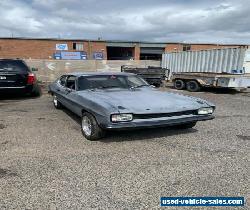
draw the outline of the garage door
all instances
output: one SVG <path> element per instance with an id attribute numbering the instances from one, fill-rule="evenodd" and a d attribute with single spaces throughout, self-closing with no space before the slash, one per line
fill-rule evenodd
<path id="1" fill-rule="evenodd" d="M 143 54 L 163 54 L 164 52 L 164 48 L 152 47 L 141 47 L 140 49 L 140 53 Z"/>

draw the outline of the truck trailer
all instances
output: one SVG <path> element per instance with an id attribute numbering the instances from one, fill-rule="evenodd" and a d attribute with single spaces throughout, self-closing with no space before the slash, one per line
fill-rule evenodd
<path id="1" fill-rule="evenodd" d="M 138 75 L 140 76 L 147 81 L 150 85 L 154 85 L 156 87 L 160 87 L 165 80 L 168 75 L 168 69 L 163 68 L 159 66 L 160 67 L 149 66 L 144 68 L 142 67 L 136 67 L 127 65 L 123 65 L 122 67 L 121 65 L 121 72 L 133 73 Z"/>
<path id="2" fill-rule="evenodd" d="M 176 52 L 168 53 L 164 53 L 162 57 L 162 67 L 169 69 L 169 73 L 168 80 L 172 81 L 176 89 L 186 89 L 190 91 L 199 91 L 201 87 L 231 88 L 240 89 L 244 89 L 250 87 L 250 50 L 246 47 L 239 47 L 237 48 L 228 48 L 193 51 Z"/>

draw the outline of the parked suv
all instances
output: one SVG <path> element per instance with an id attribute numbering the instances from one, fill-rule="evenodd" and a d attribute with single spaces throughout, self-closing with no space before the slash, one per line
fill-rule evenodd
<path id="1" fill-rule="evenodd" d="M 30 69 L 24 61 L 17 59 L 0 59 L 0 93 L 7 93 L 11 92 L 16 93 L 27 93 L 32 95 L 33 96 L 39 96 L 40 94 L 40 89 L 35 75 Z"/>

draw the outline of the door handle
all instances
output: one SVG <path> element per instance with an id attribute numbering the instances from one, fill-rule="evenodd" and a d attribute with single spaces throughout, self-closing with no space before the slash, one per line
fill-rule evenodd
<path id="1" fill-rule="evenodd" d="M 56 91 L 60 92 L 60 89 L 56 89 Z"/>

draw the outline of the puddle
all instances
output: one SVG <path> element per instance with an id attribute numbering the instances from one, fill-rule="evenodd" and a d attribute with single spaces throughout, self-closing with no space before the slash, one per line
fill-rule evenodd
<path id="1" fill-rule="evenodd" d="M 0 178 L 9 177 L 13 177 L 18 175 L 16 173 L 9 171 L 11 170 L 5 169 L 0 168 Z"/>
<path id="2" fill-rule="evenodd" d="M 14 110 L 6 110 L 6 112 L 25 112 L 23 113 L 29 112 L 27 110 L 23 110 L 19 109 L 21 110 L 17 109 L 12 109 Z"/>
<path id="3" fill-rule="evenodd" d="M 3 129 L 7 127 L 3 124 L 0 124 L 0 129 Z"/>
<path id="4" fill-rule="evenodd" d="M 238 138 L 242 140 L 250 140 L 250 136 L 238 135 L 237 136 Z"/>
<path id="5" fill-rule="evenodd" d="M 5 141 L 0 144 L 5 145 L 9 143 L 9 141 Z"/>

